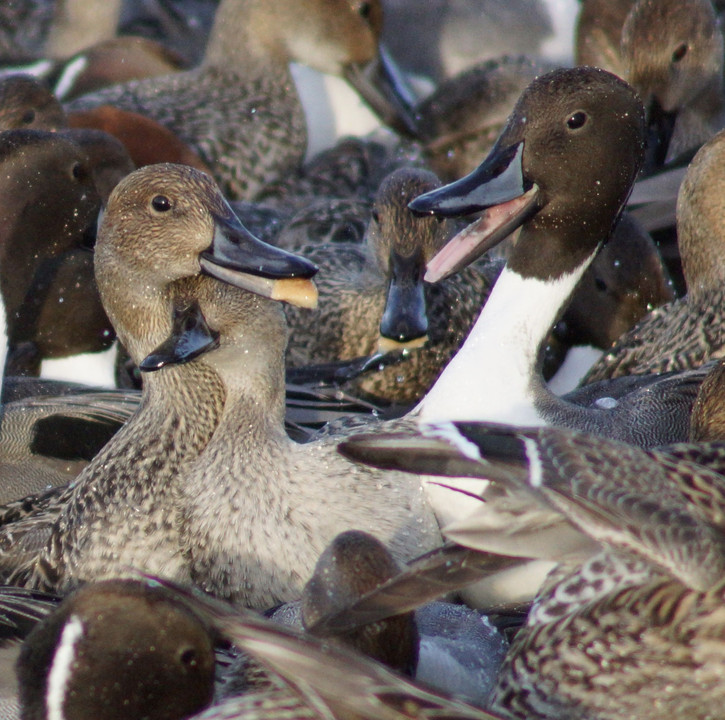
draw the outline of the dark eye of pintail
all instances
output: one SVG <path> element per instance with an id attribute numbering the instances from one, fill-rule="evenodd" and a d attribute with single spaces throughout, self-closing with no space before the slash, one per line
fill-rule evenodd
<path id="1" fill-rule="evenodd" d="M 675 49 L 672 54 L 672 60 L 675 64 L 679 62 L 684 58 L 688 51 L 688 45 L 685 43 L 680 43 Z"/>
<path id="2" fill-rule="evenodd" d="M 36 115 L 35 111 L 32 109 L 27 109 L 24 113 L 21 119 L 21 123 L 28 125 L 32 123 L 35 119 Z"/>
<path id="3" fill-rule="evenodd" d="M 158 212 L 166 212 L 170 210 L 172 206 L 172 204 L 169 198 L 163 195 L 156 195 L 151 201 L 151 205 L 154 210 Z"/>
<path id="4" fill-rule="evenodd" d="M 79 162 L 75 162 L 71 168 L 71 173 L 72 177 L 78 180 L 82 180 L 87 177 L 87 173 L 86 169 L 83 164 Z"/>
<path id="5" fill-rule="evenodd" d="M 372 220 L 377 224 L 381 223 L 380 222 L 380 217 L 377 208 L 373 208 L 371 215 Z"/>
<path id="6" fill-rule="evenodd" d="M 587 114 L 583 111 L 577 111 L 572 114 L 568 117 L 566 122 L 567 126 L 570 130 L 578 130 L 586 124 L 588 118 Z"/>

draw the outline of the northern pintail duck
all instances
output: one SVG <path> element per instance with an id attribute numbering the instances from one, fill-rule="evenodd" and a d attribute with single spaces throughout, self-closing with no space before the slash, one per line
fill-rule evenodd
<path id="1" fill-rule="evenodd" d="M 716 716 L 723 697 L 718 677 L 722 650 L 718 639 L 725 543 L 722 527 L 723 475 L 686 458 L 683 445 L 647 452 L 597 437 L 553 428 L 530 429 L 465 422 L 428 427 L 421 438 L 365 436 L 347 443 L 344 452 L 380 466 L 419 472 L 422 467 L 434 474 L 493 479 L 476 514 L 443 530 L 452 540 L 490 553 L 552 558 L 559 566 L 546 582 L 508 656 L 493 695 L 492 709 L 508 717 L 657 717 L 664 710 L 679 716 L 687 712 L 703 718 Z M 707 445 L 692 450 L 707 453 Z M 627 692 L 611 692 L 614 686 Z"/>
<path id="2" fill-rule="evenodd" d="M 400 168 L 386 177 L 381 184 L 372 207 L 362 217 L 369 218 L 364 245 L 353 242 L 313 243 L 304 235 L 301 243 L 291 243 L 286 228 L 282 229 L 279 240 L 285 248 L 301 254 L 315 262 L 321 269 L 317 285 L 320 293 L 318 308 L 311 313 L 288 307 L 285 311 L 290 329 L 286 363 L 292 368 L 396 351 L 405 353 L 404 361 L 364 376 L 344 386 L 368 396 L 403 405 L 418 401 L 433 383 L 441 370 L 463 342 L 500 268 L 483 262 L 481 267 L 467 269 L 454 278 L 432 285 L 422 282 L 425 265 L 443 246 L 455 230 L 452 222 L 414 215 L 407 207 L 408 202 L 422 193 L 440 186 L 437 176 L 425 169 Z M 299 226 L 299 214 L 290 221 L 291 226 Z M 336 219 L 332 220 L 341 232 L 344 226 Z"/>
<path id="3" fill-rule="evenodd" d="M 648 164 L 657 166 L 701 145 L 725 125 L 725 93 L 723 87 L 723 36 L 711 0 L 639 0 L 628 14 L 622 30 L 622 54 L 625 67 L 624 76 L 640 94 L 648 109 L 650 127 Z"/>
<path id="4" fill-rule="evenodd" d="M 401 567 L 378 540 L 361 531 L 347 531 L 336 537 L 321 555 L 314 572 L 304 589 L 300 604 L 300 624 L 307 631 L 335 642 L 343 642 L 432 688 L 451 693 L 481 706 L 490 692 L 508 644 L 486 617 L 462 605 L 444 602 L 435 602 L 418 608 L 415 613 L 404 612 L 357 627 L 349 632 L 331 633 L 322 621 L 337 612 L 354 605 L 357 600 L 399 575 Z M 281 612 L 289 612 L 289 606 L 284 606 L 271 617 L 276 620 Z"/>
<path id="5" fill-rule="evenodd" d="M 80 145 L 56 133 L 28 130 L 15 130 L 0 134 L 0 163 L 2 167 L 3 226 L 0 235 L 0 285 L 5 311 L 9 348 L 6 366 L 6 374 L 38 374 L 42 358 L 71 356 L 80 351 L 96 351 L 108 348 L 114 339 L 113 331 L 98 298 L 93 278 L 91 249 L 95 235 L 95 226 L 101 200 L 95 184 L 88 155 Z M 79 315 L 73 318 L 74 307 Z"/>
<path id="6" fill-rule="evenodd" d="M 313 287 L 307 278 L 316 270 L 309 262 L 258 242 L 244 230 L 208 177 L 184 166 L 154 166 L 131 173 L 113 192 L 104 215 L 95 250 L 96 277 L 105 307 L 120 339 L 138 365 L 151 355 L 149 369 L 159 369 L 146 379 L 139 409 L 49 510 L 4 528 L 2 562 L 5 574 L 24 584 L 66 589 L 82 580 L 120 574 L 134 566 L 173 576 L 184 566 L 178 532 L 168 505 L 177 492 L 174 479 L 183 474 L 183 469 L 207 444 L 222 417 L 227 390 L 213 367 L 193 361 L 200 350 L 215 343 L 215 335 L 203 325 L 182 325 L 193 337 L 183 347 L 170 340 L 189 307 L 206 300 L 206 314 L 213 319 L 220 285 L 229 281 L 254 286 L 253 292 L 282 299 L 295 292 L 298 302 L 308 302 Z M 244 335 L 266 301 L 249 293 L 238 293 L 243 311 L 235 327 Z"/>
<path id="7" fill-rule="evenodd" d="M 421 419 L 488 419 L 519 424 L 556 424 L 610 434 L 639 443 L 654 444 L 687 438 L 689 413 L 694 396 L 692 386 L 665 399 L 652 391 L 621 399 L 612 412 L 602 408 L 582 408 L 554 396 L 544 385 L 537 363 L 541 346 L 558 315 L 600 247 L 608 239 L 630 191 L 643 155 L 643 111 L 639 99 L 627 84 L 607 72 L 591 68 L 575 68 L 546 74 L 536 79 L 522 95 L 493 151 L 474 173 L 450 185 L 417 198 L 408 206 L 416 212 L 453 216 L 485 210 L 481 218 L 451 241 L 428 266 L 427 280 L 438 280 L 470 262 L 519 227 L 521 231 L 505 267 L 467 340 L 418 407 Z M 639 402 L 655 402 L 648 414 L 652 425 L 640 435 L 648 423 L 621 422 L 624 415 L 645 412 Z M 579 162 L 584 152 L 590 160 L 585 166 Z M 618 154 L 613 164 L 611 152 Z"/>
<path id="8" fill-rule="evenodd" d="M 721 355 L 725 344 L 725 325 L 721 316 L 723 304 L 723 283 L 725 279 L 725 256 L 720 256 L 719 243 L 722 236 L 722 212 L 720 202 L 722 168 L 725 161 L 725 132 L 720 132 L 701 149 L 689 167 L 678 196 L 677 213 L 678 241 L 688 295 L 651 312 L 617 341 L 587 373 L 584 383 L 634 373 L 640 374 L 697 367 L 706 361 Z"/>
<path id="9" fill-rule="evenodd" d="M 313 720 L 349 715 L 370 720 L 381 718 L 434 718 L 442 713 L 472 720 L 496 720 L 494 716 L 474 706 L 420 686 L 350 648 L 326 643 L 262 618 L 149 577 L 143 581 L 113 580 L 87 585 L 68 598 L 59 609 L 39 622 L 22 647 L 17 668 L 24 716 L 46 720 L 56 717 L 78 720 L 94 718 L 149 718 L 153 720 L 180 720 L 209 702 L 213 681 L 212 641 L 223 640 L 247 651 L 267 681 L 241 694 L 231 695 L 191 718 L 211 720 L 238 718 L 269 720 L 285 715 Z M 126 622 L 114 622 L 117 615 Z M 134 699 L 123 702 L 130 693 Z M 33 607 L 42 601 L 33 599 Z"/>
<path id="10" fill-rule="evenodd" d="M 424 437 L 362 437 L 348 442 L 344 452 L 380 466 L 450 476 L 486 477 L 494 480 L 476 514 L 443 531 L 453 540 L 481 550 L 512 555 L 552 557 L 559 567 L 546 583 L 529 616 L 527 626 L 518 633 L 494 692 L 492 708 L 508 717 L 582 717 L 607 718 L 632 716 L 655 717 L 663 710 L 713 718 L 722 699 L 718 677 L 722 650 L 718 637 L 725 541 L 722 531 L 723 475 L 687 458 L 687 450 L 702 458 L 710 446 L 676 446 L 649 453 L 596 437 L 552 428 L 526 429 L 480 423 L 458 423 L 428 428 Z M 711 447 L 721 456 L 722 442 Z"/>
<path id="11" fill-rule="evenodd" d="M 197 69 L 164 77 L 130 82 L 80 98 L 68 107 L 77 110 L 108 104 L 150 117 L 175 132 L 202 157 L 229 198 L 253 199 L 265 186 L 295 169 L 305 157 L 307 138 L 305 116 L 288 66 L 291 61 L 301 62 L 321 72 L 351 78 L 359 87 L 367 87 L 359 68 L 377 58 L 381 13 L 379 2 L 352 4 L 338 0 L 311 0 L 270 4 L 259 0 L 225 0 L 220 4 L 202 64 Z"/>
<path id="12" fill-rule="evenodd" d="M 23 717 L 37 720 L 99 718 L 154 718 L 158 720 L 180 720 L 200 711 L 213 700 L 215 661 L 213 633 L 208 625 L 170 591 L 150 582 L 112 580 L 87 585 L 70 596 L 53 612 L 36 625 L 22 644 L 17 661 L 19 696 Z"/>

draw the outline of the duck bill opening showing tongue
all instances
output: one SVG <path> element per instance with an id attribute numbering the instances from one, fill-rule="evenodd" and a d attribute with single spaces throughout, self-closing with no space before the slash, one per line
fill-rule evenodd
<path id="1" fill-rule="evenodd" d="M 425 276 L 426 282 L 437 282 L 461 270 L 504 239 L 525 222 L 538 210 L 539 187 L 534 184 L 526 190 L 522 165 L 523 141 L 516 145 L 502 148 L 497 145 L 482 164 L 470 174 L 451 184 L 420 196 L 408 204 L 411 210 L 420 214 L 432 214 L 447 217 L 463 216 L 483 211 L 479 218 L 451 239 L 428 264 Z"/>
<path id="2" fill-rule="evenodd" d="M 225 215 L 215 215 L 215 230 L 211 248 L 201 253 L 199 260 L 203 272 L 224 282 L 274 300 L 285 301 L 301 307 L 314 308 L 317 303 L 317 290 L 311 279 L 318 269 L 315 265 L 302 257 L 267 244 L 257 238 L 248 231 L 229 207 Z"/>

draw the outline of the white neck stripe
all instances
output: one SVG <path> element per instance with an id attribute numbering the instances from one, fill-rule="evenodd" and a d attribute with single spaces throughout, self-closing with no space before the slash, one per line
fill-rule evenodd
<path id="1" fill-rule="evenodd" d="M 82 623 L 78 616 L 72 615 L 63 630 L 48 676 L 46 698 L 47 716 L 48 720 L 64 720 L 64 712 L 63 707 L 67 691 L 68 682 L 71 675 L 71 668 L 76 652 L 76 646 L 84 631 Z"/>

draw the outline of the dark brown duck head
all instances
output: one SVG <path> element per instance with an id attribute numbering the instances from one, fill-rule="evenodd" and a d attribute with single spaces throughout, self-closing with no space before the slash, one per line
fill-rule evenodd
<path id="1" fill-rule="evenodd" d="M 60 607 L 37 625 L 24 643 L 17 664 L 23 718 L 45 720 L 56 716 L 67 720 L 133 718 L 153 718 L 157 720 L 175 720 L 194 714 L 210 703 L 213 694 L 215 661 L 212 634 L 205 623 L 163 587 L 143 581 L 112 580 L 88 585 L 67 598 Z"/>
<path id="2" fill-rule="evenodd" d="M 65 126 L 66 122 L 65 112 L 57 98 L 53 94 L 45 83 L 30 75 L 18 74 L 7 76 L 0 79 L 0 130 L 21 129 L 54 130 Z"/>
<path id="3" fill-rule="evenodd" d="M 523 230 L 509 258 L 508 266 L 522 276 L 553 280 L 581 265 L 609 236 L 628 197 L 644 155 L 644 115 L 641 102 L 629 85 L 609 72 L 593 68 L 576 68 L 554 71 L 539 77 L 523 92 L 492 152 L 473 173 L 447 186 L 417 198 L 409 206 L 416 212 L 452 217 L 485 211 L 478 221 L 457 235 L 428 266 L 426 280 L 437 281 L 470 263 L 521 226 Z M 545 238 L 551 249 L 544 260 L 537 238 Z"/>
<path id="4" fill-rule="evenodd" d="M 93 180 L 87 154 L 78 144 L 56 133 L 30 130 L 13 130 L 0 134 L 0 163 L 3 171 L 0 180 L 0 194 L 4 200 L 0 212 L 0 285 L 6 310 L 9 342 L 8 369 L 11 373 L 37 374 L 42 357 L 63 357 L 76 353 L 105 349 L 113 341 L 113 331 L 102 309 L 94 284 L 90 249 L 93 243 L 100 199 Z"/>

